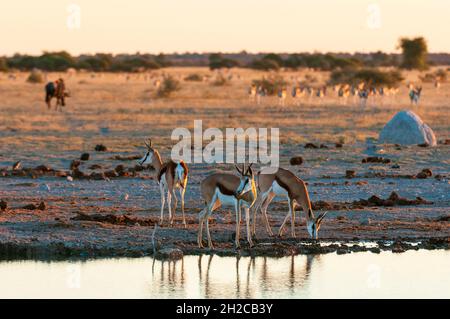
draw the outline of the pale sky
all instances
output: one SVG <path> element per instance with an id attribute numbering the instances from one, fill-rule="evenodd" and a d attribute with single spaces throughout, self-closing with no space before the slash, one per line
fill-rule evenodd
<path id="1" fill-rule="evenodd" d="M 0 55 L 19 53 L 39 54 L 43 51 L 66 50 L 73 54 L 102 52 L 129 53 L 209 52 L 213 51 L 236 52 L 243 50 L 250 52 L 302 52 L 306 51 L 365 52 L 380 50 L 395 53 L 398 38 L 402 36 L 423 36 L 428 40 L 429 52 L 450 52 L 450 1 L 442 0 L 204 0 L 2 0 L 0 6 Z M 80 9 L 78 21 L 76 11 L 77 5 Z M 75 11 L 71 11 L 70 4 L 75 4 Z"/>

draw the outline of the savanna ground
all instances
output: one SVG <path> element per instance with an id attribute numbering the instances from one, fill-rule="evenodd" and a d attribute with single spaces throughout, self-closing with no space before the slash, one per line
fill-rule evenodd
<path id="1" fill-rule="evenodd" d="M 380 145 L 374 150 L 367 146 L 367 138 L 376 138 L 382 128 L 397 111 L 410 108 L 406 81 L 418 82 L 417 72 L 404 73 L 407 78 L 397 95 L 369 100 L 366 108 L 361 108 L 357 99 L 340 100 L 330 87 L 326 98 L 303 99 L 299 107 L 289 96 L 284 107 L 279 107 L 277 97 L 264 97 L 261 106 L 249 101 L 247 91 L 251 81 L 269 73 L 240 69 L 223 72 L 225 78 L 232 77 L 222 86 L 213 85 L 215 73 L 205 68 L 169 68 L 153 72 L 152 76 L 140 74 L 47 74 L 47 80 L 54 80 L 62 76 L 72 94 L 62 112 L 48 111 L 44 101 L 44 84 L 30 84 L 25 81 L 28 74 L 18 73 L 15 80 L 9 79 L 7 74 L 0 74 L 0 169 L 10 172 L 13 164 L 20 160 L 23 167 L 28 168 L 44 165 L 59 171 L 61 176 L 34 176 L 30 172 L 20 175 L 0 177 L 0 199 L 7 203 L 8 208 L 0 212 L 0 255 L 8 257 L 71 256 L 91 256 L 146 255 L 152 252 L 151 236 L 160 211 L 160 193 L 151 170 L 140 171 L 129 176 L 104 179 L 66 179 L 71 161 L 79 159 L 82 153 L 90 152 L 90 160 L 81 163 L 80 170 L 86 173 L 111 170 L 121 163 L 126 169 L 135 167 L 136 160 L 120 161 L 113 156 L 142 156 L 145 150 L 143 141 L 151 137 L 165 160 L 170 155 L 172 130 L 177 127 L 193 128 L 194 120 L 203 120 L 203 128 L 214 127 L 278 127 L 280 131 L 280 166 L 290 169 L 308 183 L 311 200 L 338 204 L 330 210 L 320 231 L 321 242 L 330 244 L 332 249 L 344 252 L 357 248 L 352 244 L 367 241 L 378 242 L 378 248 L 393 242 L 391 249 L 401 250 L 412 248 L 406 242 L 421 242 L 433 248 L 433 243 L 444 243 L 448 249 L 450 194 L 450 145 L 439 144 L 435 147 Z M 217 170 L 235 170 L 232 165 L 190 164 L 190 175 L 186 197 L 187 229 L 182 227 L 179 207 L 173 228 L 167 225 L 167 210 L 165 224 L 155 232 L 160 247 L 178 247 L 186 253 L 201 253 L 196 247 L 199 211 L 204 207 L 199 192 L 199 183 L 208 174 Z M 251 250 L 246 246 L 244 226 L 241 231 L 243 253 L 287 254 L 312 252 L 311 247 L 319 247 L 308 239 L 303 212 L 297 211 L 297 240 L 289 239 L 289 227 L 282 238 L 269 238 L 258 215 L 257 246 Z M 412 109 L 431 127 L 440 141 L 450 138 L 449 111 L 450 84 L 446 83 L 438 90 L 425 82 L 420 106 Z M 217 253 L 233 253 L 234 217 L 232 209 L 213 213 L 211 230 Z M 393 190 L 409 200 L 420 196 L 434 204 L 385 207 L 363 207 L 347 204 L 345 208 L 336 210 L 337 206 L 375 195 L 386 199 Z M 153 82 L 163 74 L 171 74 L 180 81 L 181 89 L 167 98 L 155 98 L 156 89 Z M 275 200 L 269 208 L 269 217 L 275 233 L 278 229 L 288 209 L 285 201 Z M 309 71 L 279 73 L 290 83 L 297 79 L 304 80 L 307 74 L 317 80 L 310 85 L 317 86 L 326 81 L 329 74 Z M 118 223 L 73 220 L 78 214 L 127 215 L 128 219 Z M 381 156 L 391 160 L 390 164 L 360 163 L 366 156 Z M 191 73 L 212 76 L 208 81 L 190 82 L 182 80 Z M 426 168 L 431 169 L 433 176 L 425 179 L 410 178 Z M 301 156 L 305 162 L 299 166 L 290 166 L 289 161 L 292 156 Z M 24 205 L 41 203 L 45 202 L 45 209 L 25 210 Z M 303 148 L 309 142 L 329 147 L 315 149 Z M 107 152 L 93 151 L 96 144 L 105 144 Z M 345 178 L 347 170 L 355 170 L 356 178 Z M 335 146 L 336 142 L 343 143 L 342 149 Z"/>

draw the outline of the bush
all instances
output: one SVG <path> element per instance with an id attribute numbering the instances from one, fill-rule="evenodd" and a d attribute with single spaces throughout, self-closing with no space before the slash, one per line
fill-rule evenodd
<path id="1" fill-rule="evenodd" d="M 218 74 L 215 78 L 213 82 L 212 83 L 213 86 L 223 86 L 227 84 L 227 80 L 226 79 L 222 74 Z"/>
<path id="2" fill-rule="evenodd" d="M 414 39 L 406 38 L 400 38 L 398 47 L 402 49 L 402 62 L 401 67 L 407 69 L 415 69 L 424 70 L 428 68 L 427 61 L 427 52 L 428 52 L 426 40 L 422 37 L 412 38 Z"/>
<path id="3" fill-rule="evenodd" d="M 41 72 L 37 70 L 33 70 L 30 74 L 27 79 L 27 82 L 32 83 L 42 83 L 44 82 L 44 78 Z"/>
<path id="4" fill-rule="evenodd" d="M 278 93 L 278 91 L 285 87 L 286 87 L 287 83 L 281 76 L 275 76 L 268 78 L 264 78 L 260 80 L 254 80 L 253 79 L 252 84 L 258 87 L 260 87 L 269 95 L 274 95 Z"/>
<path id="5" fill-rule="evenodd" d="M 183 79 L 186 81 L 194 81 L 199 82 L 203 81 L 203 77 L 201 75 L 194 73 L 195 74 L 190 74 Z"/>
<path id="6" fill-rule="evenodd" d="M 219 53 L 215 53 L 210 55 L 209 56 L 209 66 L 211 70 L 219 69 L 224 68 L 230 68 L 234 67 L 239 66 L 238 62 L 231 59 L 225 58 Z"/>
<path id="7" fill-rule="evenodd" d="M 8 68 L 7 59 L 3 57 L 0 57 L 0 72 L 4 72 L 8 71 Z"/>
<path id="8" fill-rule="evenodd" d="M 171 76 L 168 76 L 164 78 L 164 79 L 156 94 L 158 98 L 168 97 L 174 92 L 179 90 L 180 88 L 180 83 L 176 79 Z"/>
<path id="9" fill-rule="evenodd" d="M 401 73 L 397 71 L 386 71 L 386 72 L 375 69 L 369 68 L 362 68 L 364 69 L 346 70 L 339 70 L 333 71 L 330 77 L 329 84 L 333 85 L 336 84 L 346 84 L 355 85 L 362 82 L 372 85 L 384 85 L 392 87 L 398 86 L 398 85 L 403 79 Z"/>

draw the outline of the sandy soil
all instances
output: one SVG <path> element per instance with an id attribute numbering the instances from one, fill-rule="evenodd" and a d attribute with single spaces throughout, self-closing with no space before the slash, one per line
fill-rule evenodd
<path id="1" fill-rule="evenodd" d="M 143 140 L 151 136 L 165 159 L 169 156 L 171 145 L 170 134 L 175 127 L 192 128 L 194 119 L 203 119 L 203 127 L 279 127 L 281 140 L 281 166 L 290 169 L 307 182 L 312 202 L 324 201 L 341 205 L 376 195 L 386 199 L 393 190 L 403 197 L 414 199 L 419 196 L 433 204 L 384 207 L 359 207 L 348 204 L 342 210 L 331 209 L 320 231 L 322 248 L 308 241 L 302 212 L 297 213 L 297 240 L 290 239 L 287 231 L 282 238 L 269 238 L 258 218 L 258 246 L 250 251 L 243 240 L 241 254 L 282 254 L 336 251 L 361 250 L 355 244 L 369 241 L 375 243 L 376 249 L 387 249 L 448 248 L 450 233 L 450 146 L 441 144 L 432 148 L 380 145 L 376 150 L 368 149 L 366 138 L 376 138 L 383 125 L 398 111 L 410 107 L 405 86 L 397 96 L 374 100 L 363 111 L 353 99 L 340 101 L 334 92 L 322 100 L 314 98 L 298 106 L 287 100 L 287 106 L 279 108 L 275 97 L 266 97 L 261 106 L 250 102 L 246 92 L 251 80 L 261 78 L 263 73 L 246 70 L 234 70 L 224 75 L 233 77 L 225 86 L 215 86 L 208 82 L 187 82 L 182 80 L 188 73 L 215 75 L 206 69 L 196 68 L 164 69 L 181 80 L 181 90 L 169 98 L 156 100 L 152 76 L 115 74 L 92 74 L 64 75 L 72 96 L 63 112 L 48 111 L 44 103 L 43 85 L 25 84 L 26 74 L 18 74 L 15 82 L 0 73 L 0 172 L 0 200 L 7 202 L 8 208 L 0 213 L 0 257 L 71 256 L 138 256 L 152 253 L 151 235 L 159 212 L 159 190 L 150 170 L 134 172 L 135 160 L 118 160 L 113 157 L 142 155 L 144 151 Z M 232 170 L 228 165 L 191 164 L 188 190 L 186 195 L 187 229 L 182 227 L 178 208 L 175 227 L 163 226 L 156 231 L 156 239 L 161 247 L 177 247 L 190 254 L 203 252 L 196 248 L 197 215 L 203 205 L 199 197 L 199 183 L 208 174 L 216 170 Z M 414 110 L 433 128 L 439 141 L 450 138 L 448 103 L 450 91 L 450 84 L 444 83 L 439 91 L 425 83 L 421 106 Z M 212 235 L 216 245 L 216 253 L 233 254 L 234 220 L 232 211 L 223 210 L 213 214 Z M 76 160 L 85 152 L 90 153 L 90 160 L 82 163 L 79 169 L 86 173 L 110 171 L 120 164 L 133 173 L 105 180 L 83 179 L 66 180 L 71 161 Z M 79 214 L 128 215 L 122 224 L 74 220 Z M 12 165 L 19 160 L 25 169 L 45 165 L 58 171 L 62 177 L 35 174 L 31 170 L 19 175 L 11 172 Z M 286 203 L 278 201 L 269 207 L 271 224 L 276 231 L 287 211 Z M 361 159 L 374 155 L 390 159 L 388 164 L 371 163 L 363 164 Z M 302 166 L 289 166 L 289 159 L 294 156 L 304 157 Z M 413 178 L 426 167 L 432 171 L 432 176 L 425 179 Z M 43 200 L 46 209 L 29 210 L 22 207 L 32 203 L 38 205 Z M 282 73 L 286 80 L 305 76 L 305 71 L 296 73 Z M 305 149 L 306 142 L 325 144 L 329 148 Z M 104 144 L 109 149 L 105 152 L 94 152 L 96 144 Z M 326 79 L 327 73 L 310 73 L 320 81 Z M 347 170 L 355 170 L 356 178 L 345 178 Z M 416 81 L 418 73 L 408 73 L 408 80 Z M 61 74 L 48 74 L 48 79 L 55 79 Z M 335 148 L 335 142 L 343 142 L 343 148 Z M 412 246 L 407 242 L 420 242 L 419 246 Z M 89 169 L 95 163 L 102 168 Z M 152 75 L 159 78 L 162 70 Z M 241 236 L 245 238 L 245 230 L 243 226 Z"/>

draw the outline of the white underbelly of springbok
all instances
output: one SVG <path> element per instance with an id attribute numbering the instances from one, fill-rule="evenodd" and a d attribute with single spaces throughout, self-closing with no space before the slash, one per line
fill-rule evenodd
<path id="1" fill-rule="evenodd" d="M 275 181 L 274 181 L 272 185 L 272 192 L 277 196 L 288 196 L 288 192 Z"/>
<path id="2" fill-rule="evenodd" d="M 234 207 L 236 204 L 237 198 L 231 195 L 226 195 L 220 192 L 220 191 L 217 187 L 215 195 L 218 201 L 220 201 L 222 207 L 223 206 L 229 206 Z"/>

